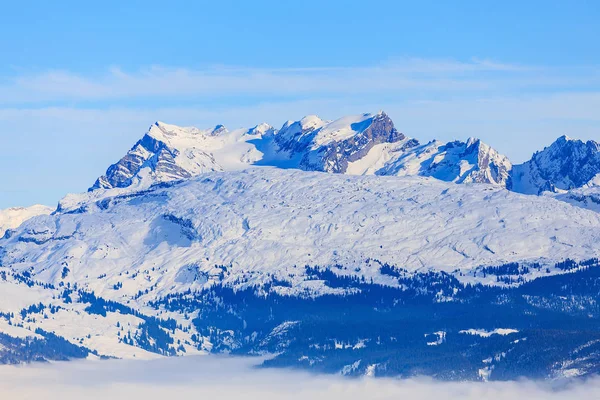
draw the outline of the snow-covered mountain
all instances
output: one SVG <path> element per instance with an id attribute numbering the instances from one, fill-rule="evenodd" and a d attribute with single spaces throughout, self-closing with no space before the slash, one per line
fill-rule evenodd
<path id="1" fill-rule="evenodd" d="M 252 165 L 267 165 L 288 168 L 342 173 L 346 171 L 348 164 L 361 158 L 376 144 L 407 141 L 404 135 L 398 132 L 387 115 L 382 112 L 375 115 L 367 114 L 345 117 L 335 121 L 325 121 L 316 116 L 309 116 L 295 122 L 287 121 L 279 131 L 264 123 L 251 128 L 229 131 L 221 125 L 209 130 L 200 130 L 196 128 L 185 128 L 158 122 L 151 126 L 148 131 L 119 162 L 109 167 L 105 175 L 96 181 L 91 190 L 129 187 L 189 178 L 204 172 L 242 169 Z"/>
<path id="2" fill-rule="evenodd" d="M 562 136 L 551 145 L 543 150 L 534 154 L 531 160 L 519 165 L 514 166 L 512 174 L 512 182 L 509 186 L 510 189 L 520 193 L 531 194 L 539 194 L 546 191 L 555 192 L 565 191 L 581 187 L 591 182 L 600 172 L 600 143 L 591 140 L 586 142 L 579 140 L 572 139 L 566 136 Z"/>
<path id="3" fill-rule="evenodd" d="M 131 187 L 147 187 L 153 183 L 184 179 L 206 172 L 239 170 L 251 166 L 269 166 L 355 175 L 411 175 L 431 176 L 442 180 L 460 183 L 479 182 L 505 186 L 512 166 L 508 159 L 477 139 L 470 139 L 466 142 L 443 143 L 436 141 L 423 145 L 399 132 L 387 114 L 380 112 L 376 114 L 365 114 L 343 117 L 334 121 L 326 121 L 316 116 L 308 116 L 296 121 L 288 121 L 278 130 L 264 123 L 252 128 L 229 131 L 221 125 L 213 129 L 203 130 L 179 127 L 158 122 L 151 126 L 149 130 L 120 161 L 109 167 L 105 175 L 98 179 L 90 190 Z"/>
<path id="4" fill-rule="evenodd" d="M 28 207 L 16 207 L 0 210 L 0 237 L 4 236 L 4 235 L 7 230 L 16 228 L 28 219 L 38 215 L 46 215 L 51 213 L 55 209 L 42 205 L 35 205 Z"/>
<path id="5" fill-rule="evenodd" d="M 230 131 L 221 125 L 207 131 L 156 122 L 120 161 L 110 167 L 88 192 L 66 195 L 52 214 L 50 209 L 24 210 L 11 214 L 10 227 L 0 240 L 0 363 L 102 356 L 143 358 L 225 351 L 243 354 L 279 354 L 265 365 L 304 367 L 343 374 L 430 375 L 443 379 L 507 379 L 523 376 L 580 376 L 600 371 L 600 311 L 597 297 L 600 290 L 600 175 L 597 143 L 561 139 L 519 167 L 480 140 L 421 143 L 400 133 L 384 112 L 325 120 L 315 116 L 287 122 L 278 130 L 267 124 Z"/>
<path id="6" fill-rule="evenodd" d="M 108 168 L 106 174 L 97 179 L 91 189 L 103 189 L 120 188 L 155 183 L 188 178 L 204 172 L 219 171 L 223 169 L 207 150 L 214 150 L 222 147 L 223 141 L 222 135 L 232 136 L 224 127 L 220 126 L 204 131 L 194 128 L 185 128 L 166 124 L 161 122 L 157 122 L 150 127 L 148 131 L 128 152 L 122 159 Z"/>
<path id="7" fill-rule="evenodd" d="M 427 268 L 449 271 L 513 262 L 552 264 L 568 256 L 577 260 L 600 256 L 600 214 L 548 198 L 518 195 L 497 187 L 483 185 L 472 187 L 451 184 L 430 178 L 412 177 L 362 177 L 269 168 L 255 168 L 246 171 L 206 173 L 174 185 L 161 185 L 145 191 L 113 196 L 108 192 L 87 194 L 76 203 L 61 205 L 59 213 L 29 220 L 0 243 L 3 249 L 0 262 L 19 272 L 28 271 L 44 281 L 54 284 L 70 282 L 104 295 L 132 296 L 140 290 L 155 288 L 152 297 L 166 294 L 178 287 L 185 291 L 191 283 L 186 277 L 192 267 L 195 276 L 208 276 L 208 283 L 218 275 L 217 265 L 229 266 L 223 283 L 262 283 L 272 274 L 294 276 L 295 290 L 304 290 L 304 271 L 297 266 L 342 264 L 353 268 L 361 266 L 370 258 L 412 270 Z M 111 289 L 127 271 L 141 276 L 117 292 Z M 371 278 L 371 270 L 363 267 L 361 274 Z M 70 271 L 66 278 L 62 273 L 65 268 Z"/>
<path id="8" fill-rule="evenodd" d="M 485 183 L 501 186 L 523 194 L 557 193 L 583 187 L 592 182 L 594 177 L 600 174 L 600 144 L 593 141 L 584 142 L 564 136 L 523 164 L 513 165 L 509 159 L 478 139 L 446 142 L 434 141 L 424 144 L 399 132 L 387 114 L 380 112 L 376 114 L 365 114 L 343 117 L 334 121 L 326 121 L 314 115 L 305 117 L 297 121 L 288 121 L 278 130 L 264 122 L 252 128 L 229 131 L 222 125 L 209 129 L 185 128 L 158 122 L 151 126 L 149 130 L 120 161 L 109 167 L 105 175 L 99 178 L 90 190 L 132 187 L 147 187 L 154 183 L 185 179 L 204 172 L 240 170 L 252 166 L 269 166 L 355 175 L 427 176 L 454 183 Z"/>
<path id="9" fill-rule="evenodd" d="M 445 181 L 460 183 L 485 183 L 505 186 L 509 178 L 512 165 L 508 158 L 500 154 L 488 145 L 477 139 L 472 138 L 465 142 L 456 141 L 445 143 L 434 141 L 424 145 L 419 145 L 402 152 L 374 173 L 381 175 L 412 176 L 416 175 L 433 177 Z"/>
<path id="10" fill-rule="evenodd" d="M 410 146 L 412 142 L 407 139 L 405 135 L 397 131 L 388 115 L 381 111 L 377 115 L 366 114 L 355 116 L 344 117 L 332 122 L 322 120 L 316 116 L 309 116 L 295 122 L 287 121 L 274 138 L 282 150 L 287 150 L 293 155 L 300 154 L 299 166 L 302 170 L 341 173 L 347 173 L 349 164 L 359 160 L 366 156 L 373 147 L 380 144 L 389 144 L 400 143 L 404 147 Z"/>
<path id="11" fill-rule="evenodd" d="M 87 356 L 147 357 L 229 351 L 247 354 L 267 352 L 280 354 L 274 365 L 315 367 L 329 372 L 350 371 L 344 366 L 353 364 L 356 375 L 373 370 L 386 376 L 407 372 L 394 366 L 393 358 L 406 353 L 403 364 L 416 362 L 407 348 L 430 352 L 431 342 L 440 348 L 429 356 L 441 361 L 417 366 L 408 374 L 427 373 L 450 379 L 478 379 L 480 369 L 500 368 L 502 358 L 491 364 L 482 361 L 500 352 L 552 351 L 552 360 L 543 367 L 546 374 L 563 372 L 558 362 L 572 362 L 570 352 L 542 347 L 550 333 L 558 341 L 556 326 L 563 321 L 569 329 L 568 350 L 597 339 L 586 331 L 598 311 L 581 298 L 568 302 L 561 292 L 554 293 L 550 287 L 596 290 L 592 282 L 577 286 L 571 281 L 552 284 L 552 279 L 599 270 L 600 214 L 549 197 L 520 195 L 492 185 L 458 185 L 429 177 L 352 176 L 267 167 L 227 172 L 209 172 L 177 182 L 161 183 L 141 190 L 123 189 L 97 190 L 66 198 L 52 215 L 33 217 L 0 240 L 0 334 L 0 362 Z M 519 337 L 508 341 L 491 340 L 484 336 L 463 335 L 462 331 L 508 329 Z M 553 309 L 551 332 L 527 330 L 543 307 Z M 587 316 L 581 333 L 574 333 L 570 314 L 581 309 Z M 521 295 L 519 284 L 548 280 L 547 293 L 533 287 Z M 404 314 L 420 313 L 425 324 L 403 323 Z M 481 349 L 466 361 L 455 354 L 464 347 Z M 600 363 L 587 360 L 577 374 L 592 373 Z M 516 346 L 526 336 L 535 347 Z M 525 365 L 514 374 L 532 374 Z M 352 312 L 337 310 L 345 304 Z M 446 360 L 463 360 L 460 366 Z M 558 321 L 556 312 L 567 313 Z"/>

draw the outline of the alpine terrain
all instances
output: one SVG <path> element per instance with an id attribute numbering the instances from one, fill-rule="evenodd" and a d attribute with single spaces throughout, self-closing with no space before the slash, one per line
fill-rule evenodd
<path id="1" fill-rule="evenodd" d="M 0 211 L 0 363 L 92 357 L 143 358 L 224 352 L 245 355 L 268 355 L 264 367 L 293 367 L 354 376 L 428 376 L 446 380 L 505 380 L 523 377 L 552 379 L 600 373 L 600 143 L 563 137 L 518 166 L 481 140 L 421 143 L 398 130 L 388 115 L 382 112 L 327 121 L 313 115 L 285 123 L 279 130 L 266 123 L 232 131 L 221 125 L 206 130 L 155 122 L 127 153 L 94 182 L 86 193 L 67 194 L 51 212 L 43 207 Z"/>

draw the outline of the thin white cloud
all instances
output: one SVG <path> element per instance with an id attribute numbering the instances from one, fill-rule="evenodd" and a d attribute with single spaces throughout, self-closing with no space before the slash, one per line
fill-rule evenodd
<path id="1" fill-rule="evenodd" d="M 385 63 L 363 67 L 313 68 L 249 68 L 230 66 L 216 66 L 194 69 L 153 66 L 129 73 L 117 67 L 111 67 L 104 73 L 96 75 L 83 75 L 68 71 L 48 71 L 5 79 L 5 83 L 0 86 L 0 103 L 7 104 L 71 101 L 89 101 L 131 99 L 155 96 L 174 98 L 239 96 L 266 96 L 347 95 L 392 93 L 403 91 L 451 92 L 462 91 L 483 91 L 510 85 L 522 87 L 528 81 L 518 79 L 536 68 L 475 59 L 466 63 L 450 60 L 400 59 Z"/>
<path id="2" fill-rule="evenodd" d="M 347 379 L 337 376 L 311 374 L 286 370 L 258 370 L 251 367 L 257 360 L 202 356 L 146 361 L 89 361 L 13 367 L 9 366 L 0 367 L 0 392 L 3 398 L 60 400 L 83 399 L 110 399 L 115 400 L 135 398 L 153 400 L 176 398 L 256 399 L 265 400 L 277 399 L 344 400 L 372 399 L 376 400 L 395 399 L 436 400 L 442 397 L 449 400 L 508 400 L 523 398 L 530 400 L 596 399 L 600 394 L 600 379 L 575 382 L 557 389 L 548 383 L 527 381 L 495 383 L 462 382 L 456 383 L 437 382 L 427 379 L 396 380 L 392 379 Z"/>

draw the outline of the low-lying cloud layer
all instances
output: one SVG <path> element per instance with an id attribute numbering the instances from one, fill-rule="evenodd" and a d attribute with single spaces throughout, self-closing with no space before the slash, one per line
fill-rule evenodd
<path id="1" fill-rule="evenodd" d="M 148 400 L 182 398 L 255 399 L 267 400 L 276 399 L 346 400 L 371 399 L 400 399 L 423 400 L 453 399 L 478 400 L 504 400 L 526 398 L 530 400 L 600 399 L 600 378 L 571 383 L 558 389 L 554 385 L 529 381 L 496 383 L 475 383 L 471 382 L 451 383 L 435 382 L 429 379 L 401 380 L 365 378 L 361 379 L 349 379 L 337 376 L 315 375 L 297 371 L 255 369 L 257 359 L 245 358 L 241 359 L 209 356 L 162 359 L 150 361 L 92 361 L 0 367 L 0 394 L 3 399 L 91 399 L 143 399 Z"/>

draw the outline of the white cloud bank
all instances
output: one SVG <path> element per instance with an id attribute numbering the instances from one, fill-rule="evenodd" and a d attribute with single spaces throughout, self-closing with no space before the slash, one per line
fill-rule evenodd
<path id="1" fill-rule="evenodd" d="M 350 379 L 334 376 L 314 375 L 302 372 L 285 370 L 261 370 L 252 368 L 257 360 L 203 356 L 197 357 L 174 358 L 149 361 L 89 361 L 62 363 L 46 365 L 0 366 L 0 394 L 3 399 L 45 399 L 50 400 L 93 399 L 108 399 L 112 400 L 129 399 L 160 400 L 180 398 L 215 399 L 252 399 L 269 400 L 273 399 L 348 400 L 370 399 L 374 400 L 393 399 L 429 400 L 449 399 L 474 400 L 510 400 L 524 398 L 532 400 L 600 399 L 600 378 L 574 383 L 560 389 L 553 388 L 548 384 L 528 381 L 496 383 L 476 383 L 470 382 L 450 383 L 434 382 L 430 380 Z"/>

